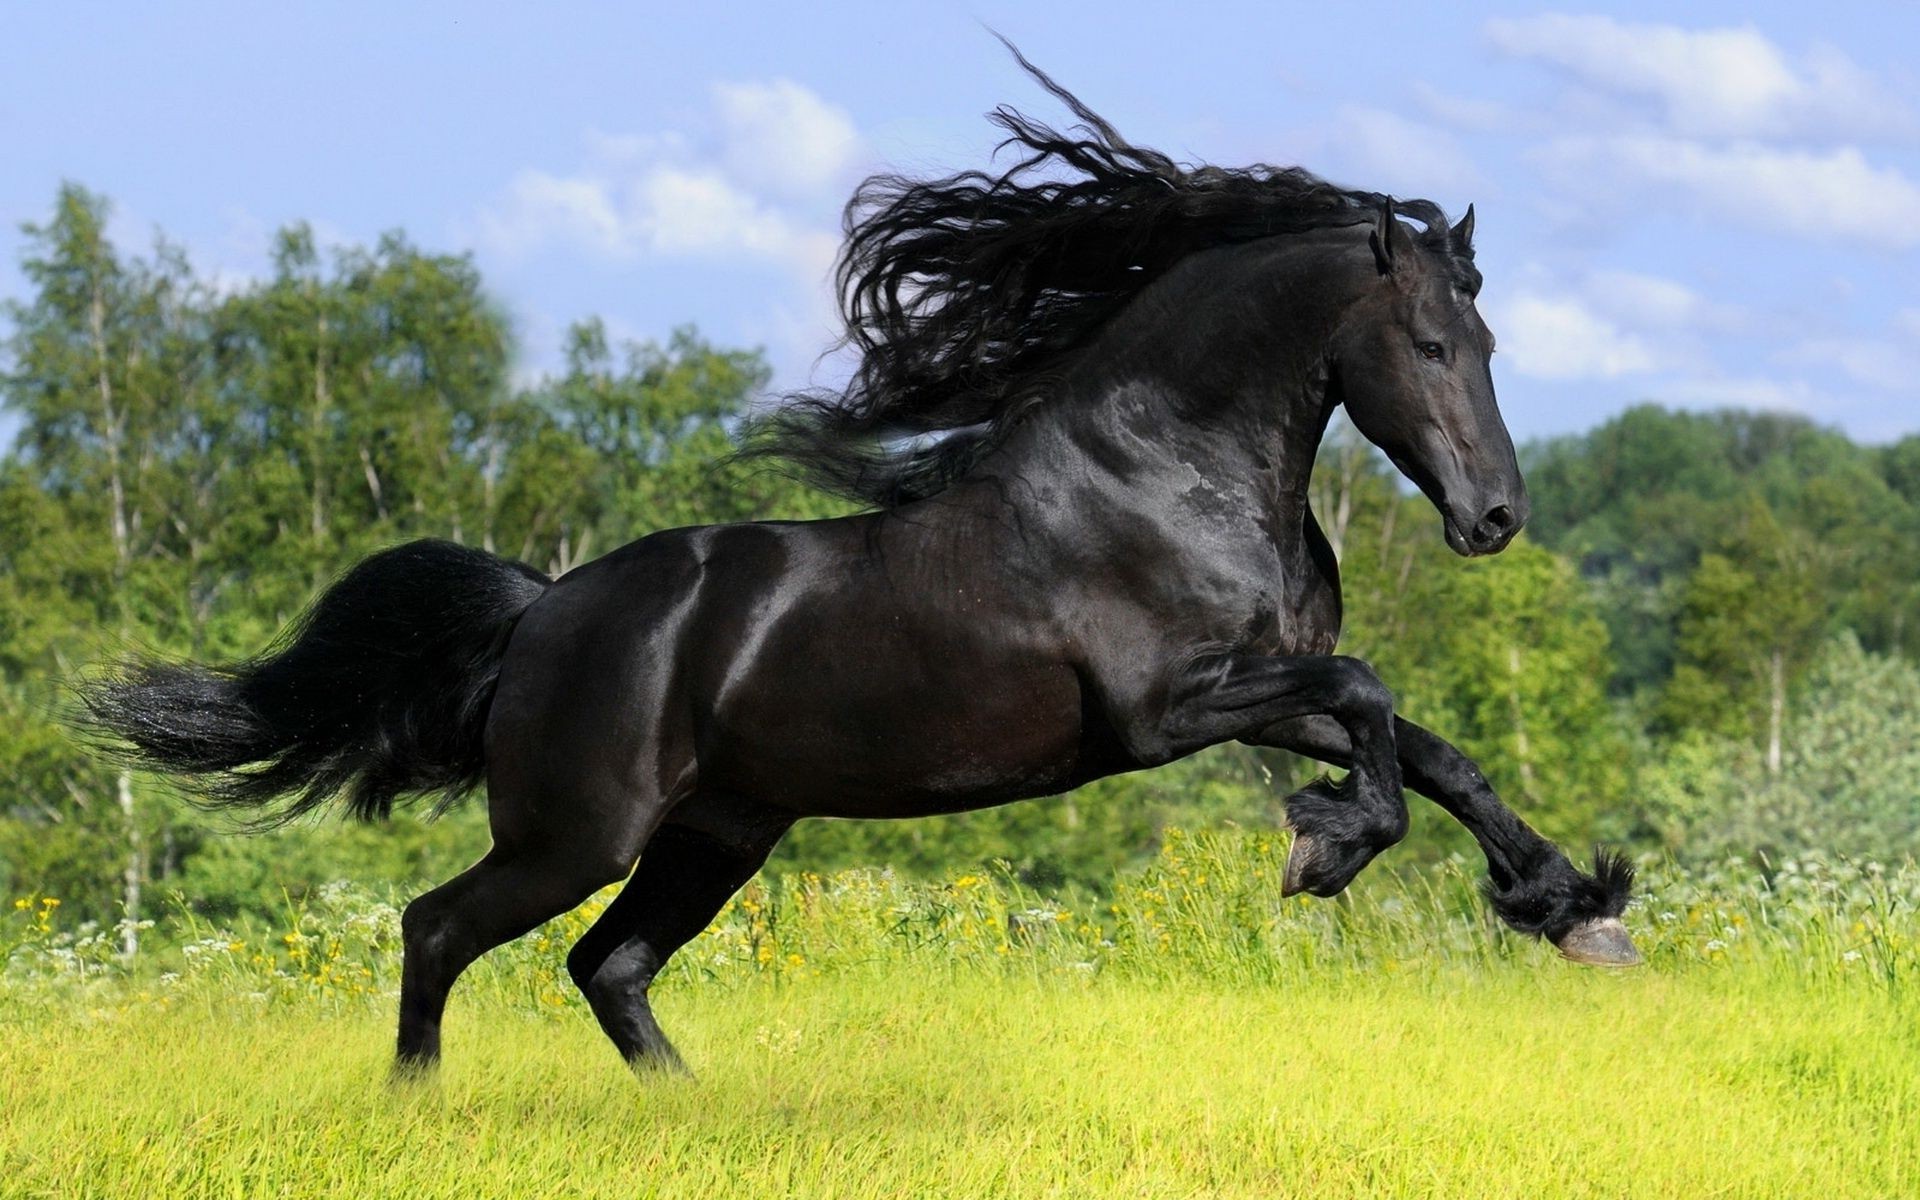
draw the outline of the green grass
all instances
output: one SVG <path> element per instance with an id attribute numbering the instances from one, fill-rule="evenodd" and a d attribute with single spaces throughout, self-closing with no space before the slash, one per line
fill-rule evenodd
<path id="1" fill-rule="evenodd" d="M 1408 881 L 1374 872 L 1340 904 L 1276 897 L 1283 839 L 1172 837 L 1156 867 L 1077 913 L 995 878 L 916 886 L 873 872 L 755 884 L 684 954 L 658 990 L 658 1009 L 699 1078 L 633 1079 L 561 979 L 560 958 L 592 906 L 489 958 L 457 990 L 447 1023 L 447 1066 L 431 1081 L 388 1085 L 394 952 L 392 908 L 351 890 L 328 892 L 272 930 L 215 931 L 180 917 L 148 932 L 150 950 L 130 965 L 114 958 L 107 932 L 60 931 L 56 909 L 33 897 L 0 918 L 0 1196 L 998 1197 L 1902 1197 L 1920 1194 L 1920 871 L 1793 864 L 1773 873 L 1658 870 L 1628 920 L 1650 961 L 1640 971 L 1601 973 L 1559 962 L 1546 947 L 1492 930 L 1462 871 Z"/>
<path id="2" fill-rule="evenodd" d="M 700 1077 L 639 1082 L 626 1073 L 584 1013 L 544 1019 L 490 997 L 456 1004 L 448 1026 L 449 1064 L 435 1082 L 390 1088 L 383 1078 L 390 1033 L 386 1014 L 219 1002 L 15 1028 L 0 1049 L 0 1191 L 9 1196 L 751 1196 L 889 1197 L 1118 1196 L 1910 1196 L 1920 1184 L 1920 1035 L 1911 1012 L 1880 992 L 1784 987 L 1774 974 L 1748 969 L 1602 976 L 1546 960 L 1535 970 L 1418 970 L 1297 987 L 1230 988 L 1105 979 L 991 979 L 926 969 L 673 989 L 661 1006 Z"/>

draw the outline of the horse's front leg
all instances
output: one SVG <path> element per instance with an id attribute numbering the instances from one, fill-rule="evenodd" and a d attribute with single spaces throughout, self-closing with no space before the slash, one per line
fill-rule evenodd
<path id="1" fill-rule="evenodd" d="M 1315 714 L 1341 733 L 1350 773 L 1339 785 L 1320 779 L 1287 799 L 1287 816 L 1295 834 L 1283 878 L 1283 893 L 1328 897 L 1339 893 L 1376 855 L 1405 836 L 1408 824 L 1390 693 L 1364 661 L 1342 656 L 1269 657 L 1224 653 L 1195 660 L 1173 681 L 1164 728 L 1174 754 L 1233 739 L 1256 741 L 1263 729 L 1308 714 Z"/>
<path id="2" fill-rule="evenodd" d="M 1499 916 L 1517 931 L 1548 938 L 1570 959 L 1592 965 L 1629 966 L 1641 961 L 1620 919 L 1630 896 L 1633 870 L 1623 859 L 1599 852 L 1593 873 L 1579 871 L 1559 848 L 1536 832 L 1502 802 L 1477 765 L 1453 745 L 1417 724 L 1395 717 L 1395 742 L 1407 785 L 1441 806 L 1473 835 L 1487 858 L 1490 882 L 1489 899 Z M 1341 767 L 1358 761 L 1356 749 L 1340 722 L 1309 716 L 1279 721 L 1250 742 L 1290 750 Z"/>

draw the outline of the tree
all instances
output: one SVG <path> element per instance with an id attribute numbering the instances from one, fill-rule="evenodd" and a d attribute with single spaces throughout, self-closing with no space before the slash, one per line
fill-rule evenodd
<path id="1" fill-rule="evenodd" d="M 1669 850 L 1685 857 L 1715 859 L 1729 854 L 1759 855 L 1774 862 L 1803 855 L 1856 857 L 1890 863 L 1920 855 L 1920 667 L 1903 658 L 1866 651 L 1851 633 L 1844 633 L 1824 646 L 1789 707 L 1796 734 L 1777 773 L 1769 769 L 1763 752 L 1747 736 L 1729 740 L 1696 730 L 1662 747 L 1656 769 L 1647 773 L 1647 813 L 1652 827 Z"/>
<path id="2" fill-rule="evenodd" d="M 8 343 L 12 365 L 5 384 L 5 406 L 21 416 L 25 461 L 40 487 L 61 498 L 70 515 L 68 544 L 93 569 L 84 580 L 63 569 L 63 583 L 89 597 L 95 618 L 127 640 L 161 598 L 178 593 L 165 543 L 169 500 L 164 456 L 177 435 L 178 395 L 193 388 L 203 367 L 204 341 L 192 327 L 195 296 L 183 259 L 163 245 L 150 262 L 124 261 L 105 238 L 106 203 L 74 184 L 61 188 L 51 222 L 25 227 L 29 249 L 22 268 L 35 293 L 31 301 L 9 307 L 15 330 Z M 130 771 L 112 772 L 112 790 L 124 834 L 122 903 L 128 920 L 125 950 L 132 954 L 148 869 L 147 831 Z M 97 770 L 76 766 L 68 787 L 78 795 L 96 792 Z M 56 655 L 65 647 L 55 644 L 42 650 Z"/>
<path id="3" fill-rule="evenodd" d="M 1784 760 L 1788 690 L 1821 640 L 1829 611 L 1823 597 L 1815 547 L 1806 536 L 1781 528 L 1767 508 L 1756 503 L 1722 544 L 1722 551 L 1705 554 L 1688 583 L 1681 602 L 1676 670 L 1660 709 L 1665 726 L 1675 730 L 1697 729 L 1715 734 L 1757 736 L 1764 740 L 1768 774 L 1778 777 Z"/>
<path id="4" fill-rule="evenodd" d="M 1900 646 L 1920 598 L 1920 447 L 1920 437 L 1876 451 L 1793 415 L 1731 411 L 1685 414 L 1643 404 L 1587 433 L 1522 448 L 1535 506 L 1530 532 L 1549 548 L 1576 558 L 1586 578 L 1602 582 L 1608 601 L 1602 608 L 1623 656 L 1615 683 L 1620 694 L 1660 689 L 1673 669 L 1679 595 L 1701 555 L 1722 550 L 1727 530 L 1743 524 L 1754 507 L 1765 508 L 1782 529 L 1799 533 L 1820 547 L 1836 622 L 1854 630 L 1870 650 Z"/>

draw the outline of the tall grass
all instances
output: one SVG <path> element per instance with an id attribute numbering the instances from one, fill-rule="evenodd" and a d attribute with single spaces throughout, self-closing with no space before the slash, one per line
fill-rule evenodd
<path id="1" fill-rule="evenodd" d="M 914 885 L 877 871 L 751 884 L 656 988 L 661 1017 L 701 1077 L 634 1082 L 564 981 L 563 952 L 604 898 L 488 958 L 459 988 L 448 1018 L 448 1067 L 434 1083 L 393 1089 L 383 1084 L 397 974 L 397 910 L 351 887 L 327 888 L 272 929 L 209 929 L 182 913 L 148 933 L 171 948 L 132 965 L 114 957 L 112 930 L 63 930 L 47 898 L 24 897 L 0 925 L 6 968 L 0 999 L 0 1195 L 1171 1196 L 1904 1196 L 1920 1189 L 1920 1004 L 1915 1001 L 1920 871 L 1798 863 L 1690 872 L 1654 864 L 1629 921 L 1650 965 L 1626 974 L 1585 971 L 1491 925 L 1461 865 L 1413 880 L 1374 871 L 1339 903 L 1278 898 L 1284 838 L 1229 834 L 1171 838 L 1153 867 L 1098 902 L 1063 903 L 991 874 Z"/>

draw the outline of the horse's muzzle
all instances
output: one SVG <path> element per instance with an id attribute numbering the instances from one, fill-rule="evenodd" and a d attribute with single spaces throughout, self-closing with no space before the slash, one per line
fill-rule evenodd
<path id="1" fill-rule="evenodd" d="M 1463 557 L 1476 557 L 1498 553 L 1510 543 L 1525 523 L 1529 513 L 1526 499 L 1522 497 L 1517 504 L 1499 503 L 1487 508 L 1477 516 L 1447 514 L 1445 522 L 1446 538 L 1450 547 Z"/>

